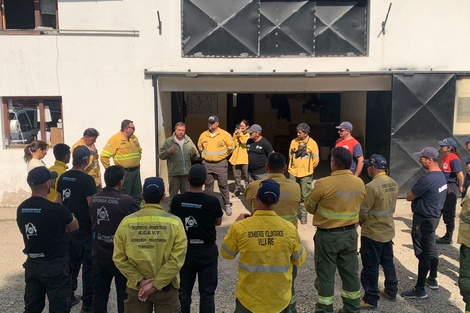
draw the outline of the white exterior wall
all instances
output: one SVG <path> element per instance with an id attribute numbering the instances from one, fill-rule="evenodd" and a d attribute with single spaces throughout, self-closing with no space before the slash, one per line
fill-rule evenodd
<path id="1" fill-rule="evenodd" d="M 168 10 L 160 10 L 163 22 L 163 36 L 156 38 L 164 41 L 170 31 L 172 33 L 166 49 L 158 57 L 163 58 L 165 62 L 151 66 L 150 70 L 154 71 L 185 72 L 189 69 L 193 72 L 223 72 L 228 73 L 232 70 L 239 73 L 269 73 L 275 69 L 277 73 L 282 72 L 302 72 L 306 71 L 319 73 L 338 72 L 370 72 L 394 70 L 425 71 L 465 71 L 470 69 L 470 59 L 466 56 L 469 46 L 466 34 L 470 33 L 470 22 L 468 18 L 470 11 L 470 2 L 466 0 L 454 0 L 450 6 L 436 0 L 394 0 L 386 26 L 386 34 L 377 38 L 386 15 L 390 1 L 376 1 L 370 0 L 369 11 L 368 49 L 369 53 L 367 57 L 340 58 L 336 57 L 328 58 L 324 57 L 316 58 L 285 57 L 281 59 L 271 58 L 234 58 L 230 59 L 194 58 L 181 58 L 181 31 L 180 18 L 177 14 L 177 20 L 168 15 L 173 13 L 180 14 L 180 1 L 170 1 L 172 8 Z M 168 19 L 172 20 L 169 26 Z"/>
<path id="2" fill-rule="evenodd" d="M 231 73 L 273 73 L 301 73 L 305 72 L 328 73 L 404 71 L 470 71 L 467 35 L 470 31 L 470 2 L 466 0 L 455 0 L 449 5 L 436 0 L 394 0 L 386 27 L 386 35 L 378 36 L 389 5 L 389 1 L 369 1 L 368 57 L 346 58 L 251 58 L 239 59 L 181 58 L 181 1 L 154 0 L 82 1 L 59 0 L 59 28 L 66 30 L 133 30 L 139 33 L 134 36 L 101 32 L 94 33 L 80 32 L 57 35 L 9 35 L 7 31 L 0 33 L 0 97 L 13 96 L 62 96 L 65 143 L 71 145 L 80 138 L 85 127 L 95 127 L 101 132 L 96 145 L 100 151 L 109 137 L 118 131 L 121 120 L 128 118 L 135 122 L 139 139 L 143 148 L 142 177 L 155 175 L 155 144 L 154 91 L 151 79 L 145 78 L 144 71 L 173 73 L 178 72 Z M 205 81 L 200 79 L 175 79 L 170 77 L 159 85 L 162 89 L 159 99 L 159 142 L 168 136 L 171 129 L 170 95 L 164 91 L 179 90 L 227 92 L 239 87 L 246 91 L 268 91 L 291 87 L 293 91 L 331 89 L 320 84 L 336 78 L 255 78 L 256 82 L 233 78 L 226 80 L 210 78 Z M 30 192 L 26 182 L 26 166 L 22 160 L 23 149 L 0 149 L 0 191 L 0 205 L 15 205 Z M 390 77 L 359 78 L 341 76 L 343 86 L 354 86 L 343 90 L 390 89 Z M 51 149 L 45 161 L 49 167 L 54 162 Z M 162 35 L 158 32 L 157 10 L 162 21 Z"/>

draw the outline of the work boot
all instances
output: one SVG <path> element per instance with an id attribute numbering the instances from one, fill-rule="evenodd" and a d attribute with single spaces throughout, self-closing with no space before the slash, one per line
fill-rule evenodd
<path id="1" fill-rule="evenodd" d="M 436 239 L 436 244 L 452 244 L 452 233 L 446 232 L 446 233 L 443 237 Z"/>
<path id="2" fill-rule="evenodd" d="M 365 300 L 363 299 L 360 300 L 360 305 L 361 309 L 366 309 L 373 310 L 377 308 L 377 306 L 375 306 L 369 303 L 365 302 Z"/>
<path id="3" fill-rule="evenodd" d="M 379 292 L 381 296 L 390 301 L 396 301 L 396 297 L 397 296 L 393 297 L 389 294 L 386 292 L 385 288 L 381 289 L 380 288 Z"/>

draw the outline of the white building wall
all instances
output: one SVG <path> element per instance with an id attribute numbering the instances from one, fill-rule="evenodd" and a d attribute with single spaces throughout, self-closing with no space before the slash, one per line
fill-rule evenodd
<path id="1" fill-rule="evenodd" d="M 45 35 L 33 34 L 11 35 L 7 32 L 0 33 L 0 97 L 13 96 L 62 96 L 65 142 L 71 145 L 80 138 L 85 127 L 95 127 L 101 132 L 96 145 L 100 151 L 109 137 L 118 131 L 121 120 L 126 118 L 134 120 L 143 149 L 142 178 L 156 173 L 155 150 L 154 90 L 151 79 L 145 77 L 145 72 L 174 72 L 235 73 L 294 73 L 312 72 L 319 73 L 334 73 L 362 72 L 373 73 L 393 71 L 470 71 L 469 46 L 467 36 L 470 31 L 470 2 L 466 0 L 455 0 L 449 5 L 436 0 L 394 0 L 386 26 L 386 34 L 378 37 L 390 1 L 369 1 L 368 56 L 348 58 L 249 58 L 241 59 L 181 58 L 181 1 L 156 0 L 88 1 L 59 1 L 59 28 L 77 32 Z M 0 150 L 0 191 L 0 205 L 15 204 L 30 192 L 26 182 L 26 166 L 22 160 L 23 150 L 13 147 Z M 272 90 L 279 86 L 297 86 L 298 91 L 315 89 L 315 80 L 286 78 L 274 85 L 272 79 L 257 78 L 255 83 L 240 78 L 225 82 L 225 86 L 216 79 L 201 84 L 199 78 L 192 81 L 170 80 L 161 87 L 167 91 L 182 89 L 195 91 L 202 90 L 223 92 L 238 85 L 247 90 Z M 159 97 L 159 127 L 157 131 L 160 142 L 171 133 L 171 126 L 162 127 L 162 122 L 171 123 L 170 97 L 168 93 Z M 387 77 L 376 86 L 371 81 L 360 90 L 380 89 L 391 84 Z M 51 150 L 45 160 L 47 165 L 54 164 Z M 157 10 L 162 22 L 162 35 L 158 29 Z M 316 83 L 326 81 L 317 77 Z M 105 31 L 126 31 L 113 33 Z"/>
<path id="2" fill-rule="evenodd" d="M 387 34 L 377 37 L 382 28 L 382 22 L 385 18 L 390 1 L 370 1 L 369 10 L 369 24 L 368 39 L 369 55 L 365 57 L 342 58 L 334 57 L 311 58 L 287 57 L 281 59 L 271 58 L 181 58 L 181 28 L 179 16 L 168 25 L 165 20 L 171 12 L 179 13 L 180 1 L 171 1 L 172 9 L 160 11 L 164 24 L 164 36 L 156 38 L 165 40 L 168 31 L 172 33 L 166 49 L 160 55 L 166 62 L 151 66 L 151 70 L 155 71 L 186 72 L 189 68 L 193 72 L 222 72 L 229 73 L 231 69 L 236 73 L 250 72 L 268 73 L 273 71 L 280 72 L 302 72 L 306 71 L 319 73 L 326 72 L 370 72 L 395 70 L 400 71 L 464 71 L 470 69 L 470 60 L 466 55 L 469 45 L 466 36 L 470 31 L 470 22 L 467 17 L 470 12 L 470 2 L 466 0 L 454 0 L 450 6 L 436 0 L 398 0 L 393 3 L 385 29 Z"/>

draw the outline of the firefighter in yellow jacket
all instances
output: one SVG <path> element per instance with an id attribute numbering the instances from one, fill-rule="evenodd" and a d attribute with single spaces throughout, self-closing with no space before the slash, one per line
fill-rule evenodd
<path id="1" fill-rule="evenodd" d="M 119 270 L 127 279 L 127 286 L 126 290 L 128 298 L 125 304 L 125 312 L 151 313 L 155 307 L 155 312 L 181 312 L 178 291 L 180 283 L 179 272 L 184 263 L 187 249 L 187 240 L 183 224 L 179 218 L 172 214 L 165 212 L 161 205 L 164 198 L 165 187 L 162 179 L 157 177 L 150 177 L 145 180 L 143 188 L 142 199 L 146 202 L 139 211 L 125 217 L 121 222 L 114 237 L 113 261 Z"/>
<path id="2" fill-rule="evenodd" d="M 302 224 L 307 224 L 307 212 L 303 204 L 305 198 L 311 190 L 313 173 L 319 162 L 319 152 L 317 143 L 309 136 L 310 128 L 308 124 L 304 123 L 300 123 L 297 127 L 297 138 L 293 139 L 291 142 L 289 150 L 289 163 L 288 170 L 290 179 L 297 182 L 301 188 L 301 203 L 299 207 L 299 218 Z"/>
<path id="3" fill-rule="evenodd" d="M 360 251 L 363 268 L 361 272 L 361 281 L 364 291 L 364 295 L 360 303 L 361 308 L 370 309 L 376 308 L 381 295 L 386 298 L 394 300 L 398 291 L 398 282 L 394 263 L 393 248 L 393 239 L 395 236 L 395 228 L 393 216 L 395 209 L 398 196 L 399 188 L 398 184 L 386 174 L 388 163 L 382 155 L 374 154 L 368 159 L 364 160 L 368 175 L 372 178 L 372 181 L 366 185 L 366 196 L 361 206 L 361 210 L 359 216 L 359 222 L 361 226 L 361 246 Z M 385 278 L 384 284 L 385 288 L 379 291 L 378 283 L 380 266 L 382 267 Z"/>
<path id="4" fill-rule="evenodd" d="M 360 207 L 366 193 L 364 182 L 349 170 L 352 160 L 352 155 L 346 148 L 332 148 L 330 165 L 332 174 L 316 181 L 315 186 L 305 200 L 305 206 L 308 212 L 313 214 L 313 225 L 317 227 L 314 239 L 315 268 L 317 275 L 314 285 L 318 292 L 318 298 L 314 312 L 332 312 L 334 297 L 334 276 L 337 268 L 342 280 L 342 288 L 341 295 L 343 300 L 344 312 L 360 313 L 360 283 L 358 275 L 358 259 L 357 252 L 358 234 L 356 230 L 356 224 L 359 220 Z"/>
<path id="5" fill-rule="evenodd" d="M 277 215 L 292 223 L 296 228 L 298 227 L 297 210 L 301 200 L 301 193 L 299 185 L 291 180 L 287 179 L 284 174 L 286 170 L 286 159 L 280 152 L 273 152 L 268 157 L 267 169 L 268 173 L 266 179 L 272 179 L 280 185 L 281 193 L 279 201 L 273 209 Z M 256 180 L 248 185 L 245 195 L 245 200 L 251 213 L 257 211 L 257 192 L 262 181 Z"/>
<path id="6" fill-rule="evenodd" d="M 113 158 L 114 164 L 122 166 L 125 170 L 124 183 L 120 190 L 121 193 L 133 196 L 140 205 L 141 199 L 142 188 L 140 170 L 140 163 L 142 151 L 138 138 L 134 135 L 135 129 L 133 121 L 125 119 L 121 123 L 121 130 L 110 138 L 101 152 L 100 159 L 105 169 L 110 166 L 110 158 Z"/>
<path id="7" fill-rule="evenodd" d="M 460 216 L 460 220 L 458 237 L 458 241 L 461 245 L 460 250 L 460 258 L 459 277 L 458 282 L 461 294 L 466 305 L 465 309 L 465 313 L 470 313 L 470 192 L 467 191 L 466 195 L 462 202 L 462 210 Z"/>
<path id="8" fill-rule="evenodd" d="M 236 312 L 279 313 L 291 312 L 289 306 L 292 296 L 291 290 L 293 265 L 302 265 L 306 259 L 306 252 L 302 245 L 296 228 L 289 222 L 278 216 L 273 210 L 280 197 L 280 185 L 270 178 L 262 181 L 257 193 L 257 210 L 250 218 L 242 214 L 230 228 L 225 237 L 221 249 L 221 255 L 227 259 L 233 259 L 240 252 L 238 272 L 239 273 L 236 294 Z"/>
<path id="9" fill-rule="evenodd" d="M 50 191 L 47 196 L 47 199 L 52 202 L 57 202 L 57 184 L 60 176 L 67 171 L 68 167 L 67 165 L 70 161 L 71 156 L 70 147 L 65 144 L 56 144 L 53 149 L 53 153 L 55 158 L 55 162 L 53 166 L 49 167 L 49 172 L 57 172 L 57 178 L 52 180 L 51 183 Z"/>
<path id="10" fill-rule="evenodd" d="M 273 152 L 268 157 L 267 169 L 268 173 L 266 179 L 272 179 L 280 185 L 280 197 L 279 201 L 273 208 L 277 215 L 290 222 L 297 228 L 298 227 L 297 210 L 299 206 L 301 197 L 301 193 L 299 185 L 295 182 L 286 178 L 284 174 L 286 170 L 286 159 L 281 153 Z M 248 185 L 245 195 L 245 200 L 248 205 L 251 206 L 252 212 L 257 211 L 257 193 L 262 181 L 258 180 Z M 294 281 L 297 276 L 297 267 L 295 264 L 293 267 L 292 292 L 292 296 L 290 305 L 291 313 L 296 313 L 296 298 L 294 286 Z"/>
<path id="11" fill-rule="evenodd" d="M 197 145 L 203 160 L 202 164 L 207 169 L 207 179 L 205 183 L 205 189 L 211 194 L 213 194 L 215 180 L 218 180 L 218 185 L 222 198 L 224 204 L 223 209 L 226 212 L 227 216 L 231 216 L 232 212 L 228 184 L 228 163 L 227 159 L 234 149 L 234 144 L 232 136 L 226 131 L 219 127 L 219 118 L 213 115 L 208 118 L 208 130 L 204 131 L 200 136 Z"/>
<path id="12" fill-rule="evenodd" d="M 88 166 L 85 168 L 84 172 L 88 174 L 94 178 L 96 186 L 98 192 L 102 191 L 101 172 L 99 162 L 99 158 L 98 151 L 95 145 L 96 140 L 100 133 L 94 128 L 87 128 L 83 133 L 83 137 L 75 143 L 72 147 L 71 151 L 73 154 L 73 151 L 77 146 L 84 145 L 88 147 L 90 151 L 90 158 Z"/>
<path id="13" fill-rule="evenodd" d="M 235 186 L 234 195 L 239 196 L 241 192 L 241 180 L 243 175 L 245 182 L 245 190 L 248 184 L 248 159 L 247 142 L 251 135 L 246 132 L 250 126 L 249 122 L 245 118 L 237 126 L 234 132 L 233 136 L 234 144 L 235 148 L 229 160 L 232 165 L 234 178 L 235 182 Z"/>

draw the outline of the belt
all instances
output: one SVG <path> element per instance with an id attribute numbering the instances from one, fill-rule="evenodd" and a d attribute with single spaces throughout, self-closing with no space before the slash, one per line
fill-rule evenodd
<path id="1" fill-rule="evenodd" d="M 123 168 L 126 170 L 124 171 L 131 172 L 136 171 L 140 169 L 140 166 L 136 166 L 138 167 L 127 168 Z"/>
<path id="2" fill-rule="evenodd" d="M 213 241 L 206 241 L 199 239 L 188 239 L 188 247 L 191 246 L 208 246 L 213 245 L 216 243 Z"/>
<path id="3" fill-rule="evenodd" d="M 345 226 L 334 228 L 328 228 L 330 229 L 324 228 L 317 228 L 318 231 L 327 232 L 340 232 L 348 230 L 354 229 L 356 225 L 354 224 L 346 226 Z"/>
<path id="4" fill-rule="evenodd" d="M 223 160 L 216 161 L 212 161 L 204 160 L 204 162 L 209 163 L 219 163 L 225 160 L 226 159 L 221 159 Z"/>
<path id="5" fill-rule="evenodd" d="M 57 257 L 48 259 L 44 258 L 33 258 L 28 256 L 26 262 L 31 263 L 37 263 L 56 264 L 61 264 L 65 262 L 68 262 L 68 258 L 63 256 L 61 257 Z"/>

